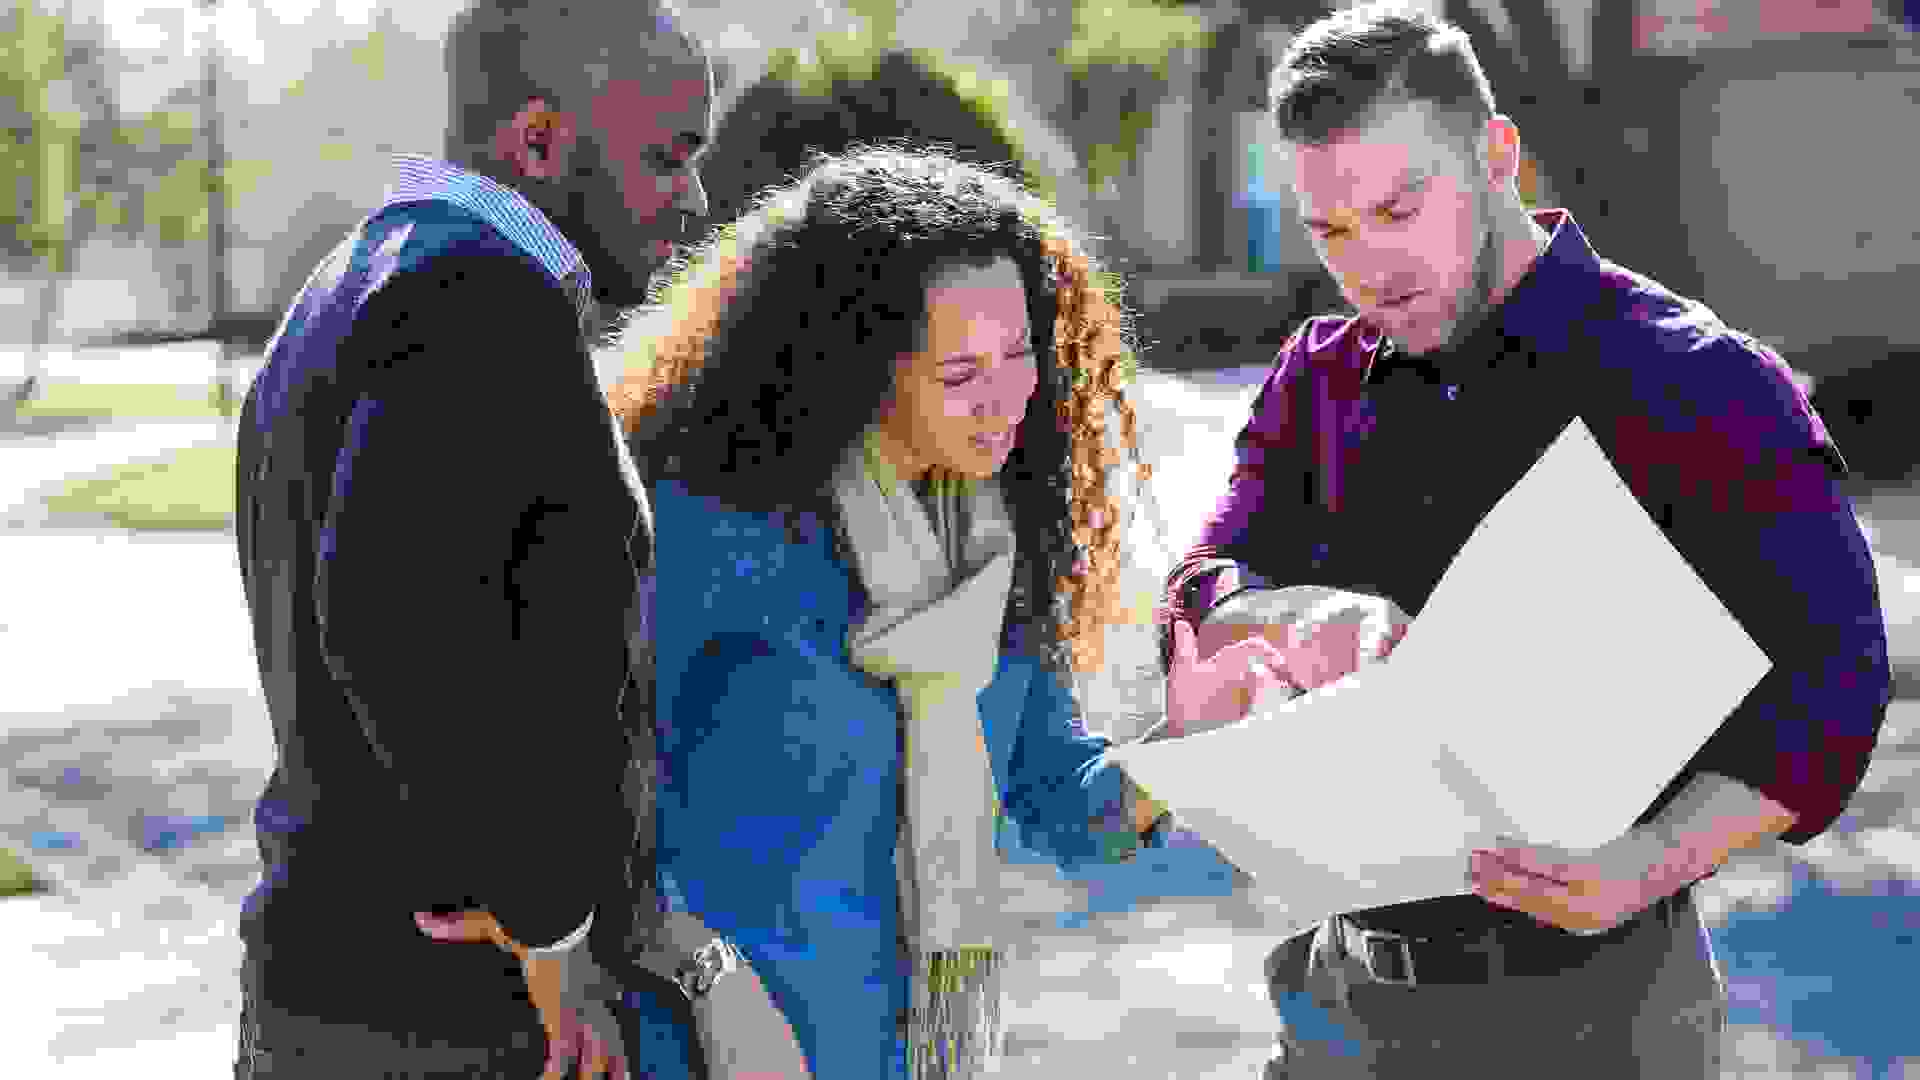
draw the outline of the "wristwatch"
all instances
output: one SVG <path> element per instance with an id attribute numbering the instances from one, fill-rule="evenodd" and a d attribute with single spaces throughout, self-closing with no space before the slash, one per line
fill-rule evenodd
<path id="1" fill-rule="evenodd" d="M 740 960 L 737 950 L 723 938 L 716 937 L 712 941 L 689 954 L 676 969 L 673 980 L 690 1002 L 694 1002 L 710 993 L 720 978 L 738 969 Z"/>

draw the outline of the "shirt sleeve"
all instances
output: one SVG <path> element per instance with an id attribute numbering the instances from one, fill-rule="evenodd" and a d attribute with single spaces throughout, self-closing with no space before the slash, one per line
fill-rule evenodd
<path id="1" fill-rule="evenodd" d="M 1798 845 L 1820 834 L 1842 813 L 1864 774 L 1890 697 L 1891 677 L 1871 551 L 1841 485 L 1846 469 L 1816 413 L 1771 350 L 1737 337 L 1723 337 L 1686 353 L 1666 352 L 1638 370 L 1612 427 L 1594 427 L 1630 487 L 1684 557 L 1773 663 L 1769 670 L 1641 820 L 1650 820 L 1697 772 L 1716 772 L 1747 784 L 1796 813 L 1796 822 L 1782 839 Z"/>
<path id="2" fill-rule="evenodd" d="M 1312 479 L 1311 433 L 1304 428 L 1295 398 L 1303 392 L 1308 322 L 1293 334 L 1254 400 L 1248 420 L 1235 438 L 1235 463 L 1213 513 L 1204 522 L 1197 540 L 1169 573 L 1159 619 L 1163 667 L 1171 658 L 1171 622 L 1177 620 L 1198 623 L 1216 604 L 1243 588 L 1273 588 L 1308 569 L 1284 564 L 1287 546 L 1270 542 L 1274 522 L 1285 517 L 1282 506 L 1308 507 Z"/>
<path id="3" fill-rule="evenodd" d="M 560 941 L 590 913 L 632 841 L 619 835 L 624 742 L 619 710 L 625 679 L 625 623 L 636 580 L 628 549 L 639 512 L 621 476 L 611 421 L 594 384 L 570 302 L 530 263 L 494 254 L 463 258 L 444 256 L 393 277 L 368 301 L 342 349 L 344 374 L 365 386 L 351 411 L 320 528 L 317 580 L 322 649 L 403 798 L 402 846 L 412 854 L 418 904 L 489 908 L 514 940 L 531 945 Z"/>

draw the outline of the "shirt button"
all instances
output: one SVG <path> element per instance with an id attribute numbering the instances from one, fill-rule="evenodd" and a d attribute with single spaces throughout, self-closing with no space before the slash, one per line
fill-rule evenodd
<path id="1" fill-rule="evenodd" d="M 1447 400 L 1452 401 L 1457 399 L 1460 388 L 1457 384 L 1447 384 L 1444 388 L 1444 392 Z"/>

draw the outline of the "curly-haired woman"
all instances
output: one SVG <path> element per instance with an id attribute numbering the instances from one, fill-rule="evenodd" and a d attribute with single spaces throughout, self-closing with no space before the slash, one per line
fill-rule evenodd
<path id="1" fill-rule="evenodd" d="M 1108 743 L 1079 725 L 1068 674 L 1100 665 L 1103 628 L 1117 617 L 1120 504 L 1106 491 L 1110 410 L 1133 442 L 1133 414 L 1120 389 L 1130 358 L 1129 330 L 1096 265 L 1060 217 L 1010 179 L 944 154 L 886 145 L 823 160 L 801 181 L 765 194 L 751 213 L 678 260 L 628 334 L 622 374 L 609 395 L 650 484 L 657 539 L 652 631 L 658 735 L 657 866 L 663 901 L 732 941 L 788 1022 L 811 1076 L 839 1080 L 936 1075 L 970 1077 L 998 1050 L 1001 952 L 1038 882 L 999 853 L 1040 852 L 1067 870 L 1113 859 L 1155 836 L 1156 811 L 1099 760 Z M 1217 660 L 1219 686 L 1243 678 L 1252 656 L 1283 660 L 1258 637 Z M 1215 719 L 1186 702 L 1179 723 Z"/>

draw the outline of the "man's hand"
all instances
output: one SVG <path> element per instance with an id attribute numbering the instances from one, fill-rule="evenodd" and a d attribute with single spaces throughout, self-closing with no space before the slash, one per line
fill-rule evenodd
<path id="1" fill-rule="evenodd" d="M 1525 913 L 1540 921 L 1578 934 L 1600 933 L 1620 925 L 1660 899 L 1688 885 L 1712 870 L 1711 854 L 1673 841 L 1664 829 L 1641 826 L 1591 851 L 1573 852 L 1547 845 L 1524 845 L 1504 839 L 1491 851 L 1474 851 L 1470 858 L 1470 878 L 1474 892 L 1492 903 Z"/>
<path id="2" fill-rule="evenodd" d="M 510 938 L 489 911 L 469 911 L 446 914 L 415 912 L 415 923 L 424 934 L 441 942 L 492 942 L 514 955 L 521 963 L 530 1002 L 535 1006 L 547 1035 L 549 1056 L 541 1080 L 565 1080 L 570 1062 L 578 1060 L 578 1075 L 586 1080 L 628 1080 L 628 1063 L 621 1034 L 607 1000 L 618 994 L 618 987 L 592 959 L 584 942 L 568 952 L 544 955 L 533 953 Z"/>
<path id="3" fill-rule="evenodd" d="M 1182 620 L 1173 621 L 1174 650 L 1167 688 L 1168 735 L 1175 738 L 1231 723 L 1244 716 L 1249 700 L 1286 683 L 1281 673 L 1286 657 L 1273 643 L 1257 634 L 1213 651 L 1201 660 L 1193 626 Z"/>

